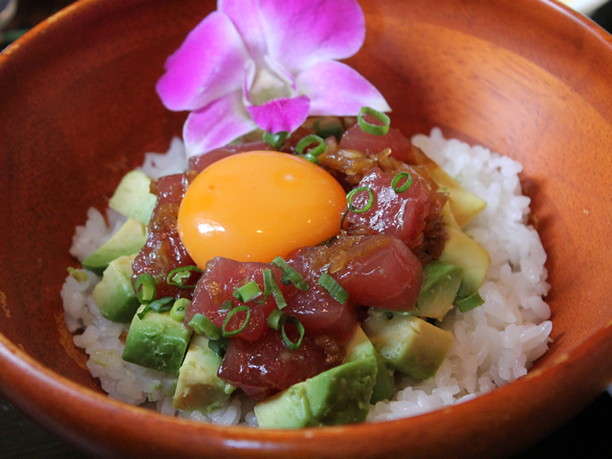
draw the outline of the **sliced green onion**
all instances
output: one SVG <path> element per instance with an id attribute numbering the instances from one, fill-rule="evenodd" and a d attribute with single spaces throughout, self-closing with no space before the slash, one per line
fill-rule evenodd
<path id="1" fill-rule="evenodd" d="M 336 120 L 330 123 L 322 124 L 320 118 L 313 123 L 313 128 L 318 136 L 325 139 L 333 135 L 339 141 L 345 131 L 342 123 Z"/>
<path id="2" fill-rule="evenodd" d="M 272 294 L 275 301 L 279 310 L 287 306 L 286 301 L 282 293 L 275 280 L 271 269 L 266 269 L 263 271 L 264 287 L 264 294 L 266 297 L 271 294 Z"/>
<path id="3" fill-rule="evenodd" d="M 137 297 L 140 303 L 144 304 L 148 303 L 154 299 L 156 295 L 156 282 L 153 276 L 149 273 L 143 273 L 138 276 L 135 281 L 134 285 L 134 289 Z"/>
<path id="4" fill-rule="evenodd" d="M 257 298 L 262 295 L 262 291 L 256 281 L 251 281 L 241 286 L 234 289 L 233 295 L 239 300 L 245 303 L 253 300 Z"/>
<path id="5" fill-rule="evenodd" d="M 309 287 L 306 281 L 299 272 L 292 267 L 281 257 L 277 257 L 270 262 L 276 266 L 280 268 L 283 272 L 283 279 L 291 283 L 300 290 L 304 291 L 308 290 Z"/>
<path id="6" fill-rule="evenodd" d="M 219 306 L 220 311 L 227 311 L 231 310 L 234 306 L 234 302 L 230 299 L 225 301 Z"/>
<path id="7" fill-rule="evenodd" d="M 349 211 L 348 212 L 348 208 L 343 214 L 340 223 L 340 230 L 342 231 L 344 228 L 344 223 Z"/>
<path id="8" fill-rule="evenodd" d="M 347 194 L 346 199 L 349 211 L 355 213 L 360 213 L 365 212 L 371 208 L 374 202 L 375 197 L 374 193 L 371 188 L 365 186 L 355 188 Z M 364 206 L 359 208 L 355 207 L 353 202 L 353 198 L 358 194 L 366 191 L 368 195 L 368 199 Z"/>
<path id="9" fill-rule="evenodd" d="M 301 345 L 305 334 L 305 330 L 303 326 L 300 321 L 296 318 L 291 316 L 283 316 L 280 323 L 281 336 L 284 343 L 287 348 L 291 350 L 297 350 Z M 287 335 L 285 327 L 287 323 L 290 323 L 296 328 L 299 335 L 297 341 L 292 341 Z"/>
<path id="10" fill-rule="evenodd" d="M 250 319 L 251 311 L 249 307 L 245 305 L 241 305 L 236 307 L 229 311 L 225 319 L 221 328 L 221 333 L 223 337 L 230 337 L 238 334 L 243 331 L 246 327 Z M 238 314 L 240 312 L 246 312 L 245 318 L 239 327 L 233 330 L 227 330 L 227 326 L 234 315 Z"/>
<path id="11" fill-rule="evenodd" d="M 280 150 L 282 147 L 285 141 L 289 136 L 289 132 L 284 131 L 280 131 L 279 133 L 273 134 L 269 132 L 264 132 L 262 139 L 276 150 Z"/>
<path id="12" fill-rule="evenodd" d="M 168 296 L 167 297 L 163 297 L 155 300 L 146 304 L 145 308 L 139 313 L 137 315 L 141 320 L 145 317 L 148 312 L 152 311 L 162 313 L 170 311 L 172 306 L 171 304 L 175 298 Z"/>
<path id="13" fill-rule="evenodd" d="M 161 313 L 170 311 L 172 307 L 174 301 L 174 297 L 167 296 L 155 300 L 149 303 L 148 305 L 151 310 Z"/>
<path id="14" fill-rule="evenodd" d="M 149 311 L 149 304 L 146 304 L 142 311 L 138 312 L 137 315 L 140 320 L 144 319 L 144 318 Z"/>
<path id="15" fill-rule="evenodd" d="M 190 305 L 191 301 L 186 298 L 181 298 L 176 300 L 170 310 L 170 317 L 174 320 L 178 322 L 183 322 L 185 318 L 185 314 L 187 309 Z"/>
<path id="16" fill-rule="evenodd" d="M 296 152 L 300 155 L 304 155 L 309 161 L 317 163 L 318 161 L 317 157 L 326 151 L 326 146 L 325 140 L 317 135 L 307 135 L 298 142 L 296 146 Z M 304 153 L 304 149 L 314 143 L 318 144 L 309 150 L 305 155 Z"/>
<path id="17" fill-rule="evenodd" d="M 267 322 L 268 327 L 274 330 L 278 331 L 280 327 L 282 319 L 284 316 L 282 311 L 278 309 L 276 309 L 272 311 L 268 317 Z"/>
<path id="18" fill-rule="evenodd" d="M 403 171 L 396 174 L 392 180 L 391 184 L 392 188 L 396 193 L 400 193 L 408 190 L 412 184 L 413 180 L 412 175 L 407 172 Z M 401 180 L 406 179 L 402 185 L 398 186 L 398 185 Z"/>
<path id="19" fill-rule="evenodd" d="M 201 313 L 196 313 L 193 317 L 188 324 L 198 335 L 203 335 L 207 336 L 210 340 L 217 340 L 222 337 L 222 333 L 221 328 L 216 325 L 209 319 Z"/>
<path id="20" fill-rule="evenodd" d="M 478 292 L 476 292 L 464 298 L 458 298 L 455 300 L 455 304 L 461 312 L 466 312 L 479 306 L 484 303 L 484 299 L 480 296 Z"/>
<path id="21" fill-rule="evenodd" d="M 390 122 L 390 118 L 385 113 L 381 112 L 369 107 L 362 107 L 360 111 L 357 119 L 359 127 L 365 132 L 370 134 L 382 136 L 387 134 L 389 130 Z M 374 124 L 367 121 L 364 118 L 365 115 L 370 115 L 377 119 L 381 124 Z"/>
<path id="22" fill-rule="evenodd" d="M 348 292 L 327 272 L 323 272 L 319 278 L 318 282 L 320 286 L 324 289 L 337 301 L 342 304 L 346 303 L 348 299 Z"/>
<path id="23" fill-rule="evenodd" d="M 183 288 L 195 288 L 195 284 L 188 284 L 184 283 L 192 276 L 192 272 L 196 272 L 200 273 L 204 271 L 198 267 L 193 265 L 187 265 L 189 266 L 184 266 L 173 269 L 167 276 L 166 281 L 168 285 L 176 286 Z"/>
<path id="24" fill-rule="evenodd" d="M 221 337 L 221 338 L 214 340 L 210 339 L 208 342 L 208 347 L 219 356 L 222 357 L 225 355 L 229 342 L 230 341 L 226 338 Z"/>
<path id="25" fill-rule="evenodd" d="M 77 282 L 81 283 L 87 281 L 88 277 L 87 273 L 83 270 L 70 267 L 67 268 L 67 269 L 70 276 L 74 278 Z"/>

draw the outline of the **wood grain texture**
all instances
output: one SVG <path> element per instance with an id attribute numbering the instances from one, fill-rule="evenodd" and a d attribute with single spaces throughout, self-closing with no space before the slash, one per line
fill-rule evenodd
<path id="1" fill-rule="evenodd" d="M 393 119 L 408 135 L 441 126 L 446 135 L 485 145 L 525 163 L 524 187 L 533 200 L 534 217 L 548 251 L 555 343 L 527 378 L 468 403 L 410 419 L 380 424 L 284 432 L 210 426 L 172 419 L 107 399 L 83 366 L 84 357 L 61 326 L 61 303 L 58 295 L 67 267 L 75 262 L 67 255 L 73 228 L 82 223 L 88 206 L 102 207 L 122 174 L 141 161 L 144 151 L 165 151 L 172 135 L 180 133 L 183 114 L 169 114 L 160 104 L 153 89 L 167 55 L 180 43 L 185 33 L 215 6 L 213 1 L 182 0 L 180 10 L 172 0 L 126 0 L 119 2 L 84 0 L 43 24 L 0 55 L 0 172 L 0 212 L 9 218 L 0 219 L 0 307 L 0 384 L 2 392 L 22 411 L 65 441 L 91 453 L 162 456 L 313 457 L 390 457 L 409 453 L 416 457 L 513 455 L 556 429 L 598 395 L 612 375 L 609 358 L 612 349 L 611 314 L 608 285 L 611 259 L 609 182 L 612 170 L 612 41 L 609 34 L 551 1 L 507 0 L 438 0 L 434 9 L 428 0 L 362 2 L 367 15 L 367 38 L 363 50 L 349 62 L 381 89 L 394 108 Z"/>

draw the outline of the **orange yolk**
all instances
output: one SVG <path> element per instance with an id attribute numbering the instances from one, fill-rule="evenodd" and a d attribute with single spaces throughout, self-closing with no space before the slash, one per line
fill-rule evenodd
<path id="1" fill-rule="evenodd" d="M 297 248 L 318 244 L 339 233 L 341 217 L 346 205 L 345 192 L 339 183 L 322 168 L 303 159 L 289 154 L 265 151 L 254 151 L 230 156 L 214 163 L 201 172 L 189 186 L 181 203 L 178 216 L 178 229 L 181 240 L 190 255 L 199 267 L 204 268 L 207 261 L 219 255 L 239 261 L 268 262 L 278 256 L 285 256 Z"/>

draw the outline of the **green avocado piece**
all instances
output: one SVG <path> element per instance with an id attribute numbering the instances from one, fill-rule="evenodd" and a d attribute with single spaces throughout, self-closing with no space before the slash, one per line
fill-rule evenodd
<path id="1" fill-rule="evenodd" d="M 424 317 L 442 320 L 446 314 L 452 307 L 456 296 L 463 278 L 463 270 L 454 264 L 446 263 L 436 260 L 425 266 L 423 273 L 423 279 L 416 305 L 415 314 L 420 317 Z"/>
<path id="2" fill-rule="evenodd" d="M 459 297 L 464 298 L 476 293 L 482 284 L 488 270 L 490 263 L 490 255 L 482 246 L 463 232 L 454 228 L 446 227 L 448 238 L 446 242 L 442 253 L 438 259 L 443 262 L 453 264 L 459 267 L 463 270 L 463 278 L 458 293 Z"/>
<path id="3" fill-rule="evenodd" d="M 345 362 L 354 361 L 373 357 L 376 359 L 377 367 L 376 380 L 373 389 L 372 396 L 370 402 L 373 404 L 379 401 L 389 399 L 395 392 L 394 372 L 386 366 L 385 361 L 382 357 L 376 350 L 362 328 L 358 325 L 350 341 L 347 346 L 347 353 L 345 357 Z"/>
<path id="4" fill-rule="evenodd" d="M 149 221 L 156 202 L 156 196 L 150 192 L 151 178 L 139 170 L 133 170 L 125 175 L 116 189 L 109 202 L 109 207 L 128 217 L 136 220 L 146 225 Z"/>
<path id="5" fill-rule="evenodd" d="M 341 364 L 304 381 L 293 385 L 275 396 L 255 405 L 255 412 L 260 428 L 294 428 L 355 423 L 364 421 L 369 410 L 369 403 L 376 377 L 377 366 L 375 358 L 366 358 Z"/>
<path id="6" fill-rule="evenodd" d="M 382 356 L 390 368 L 418 380 L 422 380 L 434 376 L 437 370 L 444 360 L 453 342 L 453 337 L 451 333 L 435 326 L 417 317 L 409 315 L 395 315 L 378 311 L 371 314 L 364 322 L 364 330 L 374 346 Z"/>
<path id="7" fill-rule="evenodd" d="M 450 205 L 450 201 L 447 201 L 441 210 L 442 221 L 445 226 L 454 228 L 458 230 L 461 230 L 455 218 Z"/>
<path id="8" fill-rule="evenodd" d="M 132 276 L 132 263 L 135 257 L 133 254 L 126 256 L 122 256 L 110 262 L 108 266 L 104 271 L 102 280 L 96 285 L 93 291 L 93 297 L 103 317 L 115 322 L 125 323 L 130 322 L 139 306 L 139 303 L 134 291 L 131 280 Z"/>
<path id="9" fill-rule="evenodd" d="M 387 366 L 385 360 L 379 352 L 376 352 L 377 370 L 377 376 L 370 401 L 371 405 L 381 401 L 388 400 L 396 393 L 394 375 L 395 372 Z"/>
<path id="10" fill-rule="evenodd" d="M 161 313 L 149 310 L 142 319 L 138 315 L 146 308 L 143 304 L 134 316 L 128 332 L 122 357 L 126 361 L 146 367 L 173 374 L 178 374 L 180 368 L 186 353 L 192 333 L 184 324 L 171 318 L 168 312 Z"/>
<path id="11" fill-rule="evenodd" d="M 451 177 L 436 163 L 430 159 L 425 165 L 431 177 L 440 187 L 444 191 L 448 192 L 450 208 L 458 226 L 463 228 L 469 224 L 486 206 L 486 201 L 475 195 L 467 190 Z"/>
<path id="12" fill-rule="evenodd" d="M 110 239 L 103 244 L 82 262 L 84 268 L 101 274 L 108 266 L 111 261 L 121 256 L 132 255 L 139 252 L 146 242 L 147 236 L 146 226 L 140 222 L 133 219 L 128 219 Z"/>
<path id="13" fill-rule="evenodd" d="M 172 405 L 179 410 L 197 410 L 204 413 L 208 413 L 222 407 L 227 401 L 235 388 L 218 377 L 217 373 L 221 363 L 221 357 L 208 347 L 209 339 L 204 336 L 196 335 L 192 340 L 180 370 Z"/>

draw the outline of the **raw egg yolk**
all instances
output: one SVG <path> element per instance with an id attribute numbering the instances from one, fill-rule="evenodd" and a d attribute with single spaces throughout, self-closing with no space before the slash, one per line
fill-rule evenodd
<path id="1" fill-rule="evenodd" d="M 346 205 L 345 192 L 339 183 L 322 168 L 302 158 L 284 153 L 265 151 L 253 151 L 232 155 L 214 163 L 201 172 L 189 186 L 180 205 L 178 217 L 178 229 L 180 237 L 187 251 L 199 267 L 204 268 L 207 261 L 217 256 L 221 256 L 239 261 L 269 262 L 277 256 L 285 256 L 297 248 L 318 244 L 339 233 L 341 217 Z"/>

